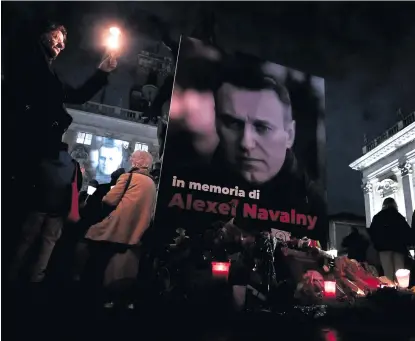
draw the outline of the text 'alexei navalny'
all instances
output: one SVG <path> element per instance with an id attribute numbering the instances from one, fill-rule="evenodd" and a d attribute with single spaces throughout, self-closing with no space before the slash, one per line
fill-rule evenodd
<path id="1" fill-rule="evenodd" d="M 198 199 L 194 199 L 192 194 L 175 193 L 170 201 L 168 205 L 169 208 L 176 207 L 183 210 L 191 210 L 199 212 L 203 212 L 235 217 L 237 214 L 237 209 L 241 203 L 241 198 L 246 198 L 246 192 L 237 186 L 230 188 L 190 181 L 187 183 L 173 175 L 172 182 L 172 187 L 183 188 L 187 188 L 192 191 L 199 191 L 231 196 L 238 197 L 230 201 L 224 202 L 209 201 Z M 316 225 L 318 217 L 299 213 L 294 209 L 288 211 L 274 210 L 260 207 L 256 204 L 247 203 L 243 203 L 242 214 L 244 218 L 248 218 L 262 220 L 268 220 L 288 224 L 304 226 L 309 230 L 313 230 Z M 260 200 L 260 190 L 253 190 L 247 193 L 249 198 L 255 200 Z"/>

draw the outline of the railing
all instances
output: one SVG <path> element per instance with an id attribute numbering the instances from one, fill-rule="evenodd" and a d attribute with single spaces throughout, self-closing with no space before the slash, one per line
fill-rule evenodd
<path id="1" fill-rule="evenodd" d="M 412 112 L 407 116 L 403 119 L 396 123 L 396 124 L 381 135 L 375 139 L 368 143 L 363 147 L 363 154 L 365 154 L 372 150 L 385 141 L 412 123 L 415 122 L 415 112 Z"/>
<path id="2" fill-rule="evenodd" d="M 81 105 L 68 104 L 67 107 L 70 108 L 107 116 L 121 119 L 138 123 L 143 123 L 151 125 L 155 125 L 152 121 L 144 123 L 143 117 L 143 113 L 131 110 L 120 108 L 122 107 L 111 106 L 99 103 L 93 102 L 87 102 Z"/>

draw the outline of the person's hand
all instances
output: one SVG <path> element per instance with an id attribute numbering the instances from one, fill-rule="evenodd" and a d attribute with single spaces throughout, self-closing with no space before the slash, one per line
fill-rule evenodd
<path id="1" fill-rule="evenodd" d="M 116 58 L 110 55 L 111 56 L 107 56 L 101 63 L 98 68 L 103 71 L 108 73 L 114 70 L 117 66 L 117 62 Z"/>

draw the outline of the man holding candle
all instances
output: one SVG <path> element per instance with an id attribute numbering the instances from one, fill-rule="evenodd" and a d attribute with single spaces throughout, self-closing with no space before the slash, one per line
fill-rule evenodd
<path id="1" fill-rule="evenodd" d="M 52 139 L 57 135 L 55 131 L 60 131 L 70 117 L 65 107 L 65 103 L 81 104 L 89 100 L 108 83 L 108 74 L 116 68 L 118 62 L 110 55 L 104 59 L 92 75 L 82 86 L 75 88 L 61 81 L 52 67 L 54 62 L 65 48 L 67 41 L 67 31 L 64 26 L 47 21 L 35 23 L 21 23 L 20 30 L 15 36 L 6 43 L 3 55 L 2 66 L 4 77 L 3 85 L 4 113 L 3 118 L 4 130 L 8 132 L 8 142 L 3 155 L 9 164 L 3 178 L 10 207 L 18 206 L 24 217 L 24 212 L 30 204 L 29 195 L 21 195 L 29 190 L 35 181 L 35 171 L 27 172 L 27 165 L 31 165 L 32 170 L 36 169 L 44 157 L 59 146 L 61 141 Z M 31 152 L 25 153 L 25 158 L 21 157 L 22 150 L 26 150 L 29 144 Z"/>
<path id="2" fill-rule="evenodd" d="M 4 90 L 6 91 L 7 125 L 20 136 L 24 133 L 26 146 L 28 140 L 32 146 L 35 142 L 40 148 L 35 150 L 42 151 L 49 143 L 49 137 L 55 128 L 63 124 L 67 112 L 64 104 L 81 104 L 89 100 L 108 83 L 108 74 L 117 67 L 117 61 L 111 53 L 106 56 L 92 75 L 82 86 L 75 88 L 62 81 L 55 72 L 53 64 L 60 54 L 64 51 L 67 41 L 67 29 L 62 25 L 49 22 L 30 26 L 30 32 L 22 33 L 19 38 L 23 36 L 22 43 L 18 40 L 12 42 L 10 47 L 5 54 L 4 81 Z M 21 147 L 16 140 L 12 148 L 16 149 Z M 15 166 L 11 168 L 19 168 Z"/>

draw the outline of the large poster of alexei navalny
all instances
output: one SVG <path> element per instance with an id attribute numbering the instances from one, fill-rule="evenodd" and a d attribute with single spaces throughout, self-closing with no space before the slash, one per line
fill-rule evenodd
<path id="1" fill-rule="evenodd" d="M 189 234 L 201 232 L 220 222 L 235 225 L 241 229 L 252 232 L 277 230 L 281 234 L 300 238 L 307 237 L 325 242 L 328 225 L 326 214 L 324 179 L 324 80 L 292 69 L 242 54 L 228 55 L 195 39 L 184 38 L 181 45 L 172 96 L 155 220 L 156 227 L 172 232 L 181 226 Z"/>

